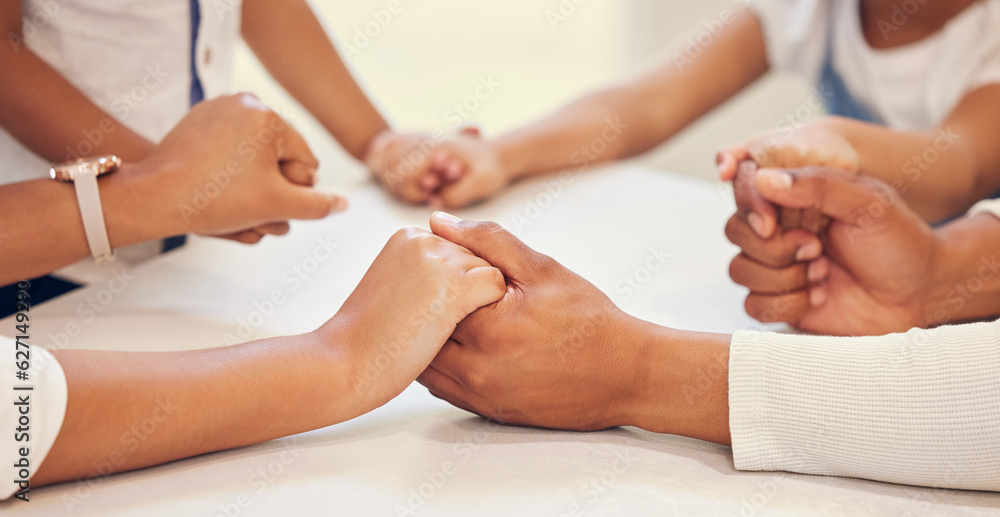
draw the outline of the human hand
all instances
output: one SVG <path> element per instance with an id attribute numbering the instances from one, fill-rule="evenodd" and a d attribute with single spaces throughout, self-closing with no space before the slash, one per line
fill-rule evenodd
<path id="1" fill-rule="evenodd" d="M 889 186 L 878 180 L 833 169 L 811 168 L 796 171 L 760 170 L 755 185 L 764 199 L 781 207 L 798 208 L 812 207 L 833 220 L 822 236 L 823 257 L 815 258 L 821 246 L 815 236 L 799 230 L 778 233 L 764 240 L 737 214 L 731 218 L 725 230 L 729 240 L 741 248 L 741 254 L 732 261 L 730 273 L 735 282 L 752 290 L 746 300 L 747 313 L 761 321 L 781 321 L 810 332 L 840 335 L 873 335 L 907 330 L 926 321 L 928 282 L 938 268 L 940 241 L 929 226 L 906 206 Z M 815 259 L 804 263 L 805 256 Z"/>
<path id="2" fill-rule="evenodd" d="M 149 182 L 137 182 L 136 200 L 164 208 L 163 217 L 153 218 L 168 225 L 165 235 L 188 233 L 230 236 L 242 242 L 256 242 L 266 233 L 282 234 L 287 231 L 289 219 L 318 219 L 346 209 L 347 201 L 342 197 L 312 189 L 318 164 L 303 138 L 291 126 L 252 95 L 244 93 L 221 98 L 199 104 L 168 134 L 146 159 L 137 175 Z"/>
<path id="3" fill-rule="evenodd" d="M 725 181 L 733 181 L 738 210 L 760 237 L 768 238 L 773 235 L 777 227 L 788 229 L 802 228 L 813 233 L 820 233 L 830 221 L 814 210 L 801 210 L 786 207 L 779 211 L 764 200 L 756 190 L 754 178 L 758 168 L 800 168 L 813 166 L 835 168 L 857 174 L 859 167 L 859 158 L 857 152 L 845 136 L 839 118 L 825 117 L 808 123 L 797 129 L 790 128 L 768 132 L 757 136 L 741 144 L 730 147 L 717 155 L 717 163 L 721 178 Z"/>
<path id="4" fill-rule="evenodd" d="M 388 191 L 401 200 L 413 204 L 426 204 L 433 189 L 425 186 L 428 177 L 437 177 L 437 172 L 431 169 L 431 158 L 437 143 L 433 136 L 427 133 L 397 133 L 391 130 L 385 130 L 373 139 L 363 160 L 374 176 Z"/>
<path id="5" fill-rule="evenodd" d="M 348 366 L 349 393 L 356 394 L 356 400 L 347 406 L 356 413 L 344 418 L 356 416 L 382 405 L 403 391 L 427 366 L 461 321 L 470 313 L 501 298 L 507 289 L 501 272 L 464 248 L 425 231 L 411 228 L 399 231 L 391 238 L 358 285 L 335 316 L 316 333 Z"/>
<path id="6" fill-rule="evenodd" d="M 502 163 L 493 143 L 482 140 L 478 130 L 467 127 L 456 135 L 440 143 L 433 154 L 431 167 L 436 174 L 426 176 L 423 182 L 423 188 L 432 193 L 429 200 L 432 205 L 442 208 L 460 208 L 485 199 L 497 193 L 513 180 Z"/>
<path id="7" fill-rule="evenodd" d="M 547 256 L 534 251 L 495 223 L 458 221 L 445 215 L 438 215 L 430 221 L 433 233 L 471 250 L 501 270 L 507 280 L 507 292 L 498 303 L 480 309 L 460 323 L 448 343 L 418 379 L 431 393 L 461 408 L 504 423 L 577 430 L 596 430 L 629 423 L 635 391 L 643 389 L 641 379 L 635 379 L 642 358 L 631 345 L 630 331 L 644 324 L 622 312 L 596 287 Z"/>

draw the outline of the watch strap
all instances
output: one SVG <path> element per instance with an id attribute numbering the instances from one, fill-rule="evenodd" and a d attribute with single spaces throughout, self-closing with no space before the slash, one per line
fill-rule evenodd
<path id="1" fill-rule="evenodd" d="M 89 247 L 96 263 L 100 265 L 108 264 L 114 260 L 104 218 L 97 179 L 97 169 L 86 167 L 77 172 L 74 183 L 79 207 Z"/>

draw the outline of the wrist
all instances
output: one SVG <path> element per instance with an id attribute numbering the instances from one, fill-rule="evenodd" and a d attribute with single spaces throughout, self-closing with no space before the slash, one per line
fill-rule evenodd
<path id="1" fill-rule="evenodd" d="M 918 323 L 923 327 L 995 317 L 1000 313 L 1000 266 L 994 244 L 1000 237 L 1000 219 L 988 214 L 965 217 L 934 231 L 934 244 L 929 272 L 930 281 L 922 291 L 923 297 L 921 302 L 923 321 Z"/>
<path id="2" fill-rule="evenodd" d="M 492 148 L 500 167 L 500 171 L 507 183 L 511 183 L 518 180 L 531 175 L 533 171 L 528 161 L 531 153 L 525 151 L 515 138 L 509 135 L 486 142 Z"/>
<path id="3" fill-rule="evenodd" d="M 681 435 L 721 443 L 729 443 L 728 398 L 729 346 L 732 336 L 675 330 L 646 323 L 640 343 L 643 351 L 639 356 L 643 364 L 639 383 L 644 387 L 632 405 L 629 424 L 652 432 Z"/>
<path id="4" fill-rule="evenodd" d="M 367 143 L 363 147 L 363 151 L 361 154 L 361 160 L 376 177 L 384 168 L 382 161 L 382 153 L 391 140 L 397 136 L 395 132 L 390 128 L 385 128 L 378 131 L 368 139 Z"/>
<path id="5" fill-rule="evenodd" d="M 304 339 L 308 340 L 313 351 L 309 356 L 309 362 L 323 372 L 316 380 L 316 390 L 324 394 L 325 401 L 322 406 L 327 426 L 349 420 L 367 412 L 370 408 L 364 408 L 364 398 L 357 381 L 362 378 L 356 370 L 356 361 L 352 360 L 350 345 L 353 341 L 348 327 L 338 313 L 319 328 L 305 335 Z"/>
<path id="6" fill-rule="evenodd" d="M 109 239 L 113 249 L 121 247 L 165 238 L 185 233 L 187 227 L 183 223 L 179 206 L 173 206 L 174 196 L 170 195 L 170 183 L 162 184 L 165 177 L 170 176 L 162 167 L 149 161 L 135 163 L 124 163 L 121 169 L 101 179 L 99 183 L 102 206 L 105 217 Z"/>

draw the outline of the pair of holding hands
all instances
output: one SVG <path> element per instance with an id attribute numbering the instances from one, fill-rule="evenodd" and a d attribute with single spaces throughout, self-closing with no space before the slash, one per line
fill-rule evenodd
<path id="1" fill-rule="evenodd" d="M 771 133 L 721 152 L 717 160 L 722 179 L 733 181 L 737 210 L 727 223 L 726 236 L 742 250 L 731 263 L 730 274 L 734 282 L 750 289 L 745 308 L 750 315 L 764 322 L 785 322 L 806 331 L 835 335 L 879 335 L 949 321 L 941 316 L 943 293 L 927 287 L 946 268 L 943 238 L 901 200 L 901 196 L 883 181 L 863 174 L 857 153 L 846 139 L 829 129 L 822 119 L 787 135 Z"/>
<path id="2" fill-rule="evenodd" d="M 316 337 L 335 349 L 354 370 L 349 374 L 359 396 L 357 415 L 388 402 L 417 378 L 434 394 L 464 409 L 508 423 L 567 428 L 600 429 L 625 423 L 617 399 L 626 397 L 622 387 L 595 390 L 595 381 L 607 365 L 606 357 L 618 355 L 616 344 L 624 337 L 617 331 L 628 318 L 598 289 L 545 255 L 535 252 L 495 223 L 462 221 L 439 211 L 430 220 L 431 233 L 416 229 L 402 229 L 391 238 L 354 291 L 335 316 L 316 332 Z M 575 338 L 567 329 L 576 329 Z"/>
<path id="3" fill-rule="evenodd" d="M 440 208 L 459 208 L 487 198 L 500 191 L 514 179 L 491 143 L 482 139 L 478 129 L 466 128 L 447 138 L 439 138 L 427 133 L 394 133 L 388 130 L 377 136 L 371 144 L 365 162 L 382 185 L 399 199 L 412 204 L 426 204 Z"/>

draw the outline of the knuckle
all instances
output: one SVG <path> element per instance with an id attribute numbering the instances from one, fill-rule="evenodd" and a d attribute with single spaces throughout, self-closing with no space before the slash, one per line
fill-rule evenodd
<path id="1" fill-rule="evenodd" d="M 740 237 L 739 226 L 741 222 L 738 215 L 733 214 L 727 222 L 724 231 L 727 238 L 730 242 L 736 245 L 740 245 L 741 241 Z"/>
<path id="2" fill-rule="evenodd" d="M 761 316 L 759 308 L 760 306 L 759 297 L 752 295 L 748 295 L 744 303 L 744 307 L 747 314 L 757 320 L 761 320 Z"/>
<path id="3" fill-rule="evenodd" d="M 780 236 L 776 236 L 764 242 L 763 252 L 758 259 L 768 265 L 777 267 L 788 266 L 791 262 L 791 256 L 790 245 L 786 240 Z"/>
<path id="4" fill-rule="evenodd" d="M 415 244 L 421 232 L 421 230 L 415 227 L 405 227 L 395 232 L 390 239 L 390 242 L 394 244 L 409 248 Z"/>
<path id="5" fill-rule="evenodd" d="M 468 389 L 477 394 L 482 394 L 489 391 L 492 382 L 488 370 L 475 367 L 472 367 L 463 374 L 463 382 Z"/>
<path id="6" fill-rule="evenodd" d="M 257 234 L 251 233 L 243 233 L 237 237 L 238 242 L 245 244 L 251 245 L 259 243 L 262 239 L 262 236 Z"/>
<path id="7" fill-rule="evenodd" d="M 744 267 L 742 264 L 742 256 L 738 255 L 730 262 L 729 269 L 729 275 L 732 280 L 739 285 L 744 285 L 741 281 L 743 277 L 743 271 Z"/>

